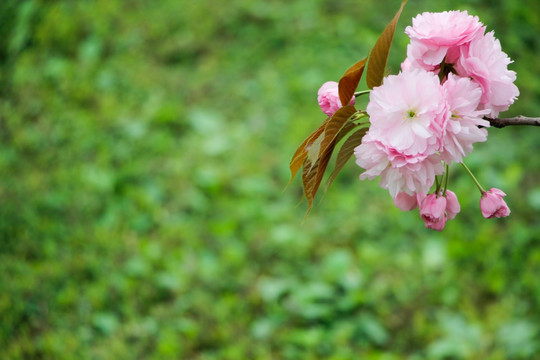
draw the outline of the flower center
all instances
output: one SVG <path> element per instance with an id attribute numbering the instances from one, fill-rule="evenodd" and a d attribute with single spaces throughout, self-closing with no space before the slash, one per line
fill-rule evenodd
<path id="1" fill-rule="evenodd" d="M 416 115 L 417 115 L 415 110 L 413 109 L 409 109 L 404 115 L 404 120 L 408 122 L 410 122 L 417 119 Z"/>

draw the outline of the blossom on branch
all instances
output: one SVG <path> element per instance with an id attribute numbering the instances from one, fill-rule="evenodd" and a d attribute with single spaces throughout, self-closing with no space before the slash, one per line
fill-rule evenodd
<path id="1" fill-rule="evenodd" d="M 515 83 L 516 73 L 507 67 L 513 62 L 503 51 L 493 31 L 486 33 L 486 28 L 477 18 L 464 11 L 427 12 L 417 15 L 405 31 L 411 40 L 399 74 L 386 76 L 386 67 L 390 46 L 405 0 L 396 15 L 385 29 L 368 57 L 357 62 L 347 70 L 339 82 L 325 82 L 318 91 L 318 105 L 329 118 L 302 143 L 294 155 L 289 167 L 293 178 L 303 164 L 302 177 L 309 210 L 334 149 L 340 146 L 334 171 L 329 180 L 330 184 L 353 153 L 357 164 L 365 170 L 360 175 L 361 180 L 379 178 L 379 186 L 387 190 L 393 199 L 395 206 L 406 212 L 418 208 L 426 227 L 440 231 L 461 211 L 456 194 L 448 189 L 450 167 L 453 162 L 461 164 L 481 192 L 480 207 L 485 218 L 509 216 L 510 211 L 503 199 L 504 193 L 497 189 L 485 191 L 463 160 L 473 151 L 473 144 L 487 141 L 487 128 L 491 125 L 499 127 L 495 120 L 506 120 L 508 124 L 518 124 L 507 119 L 489 119 L 508 109 L 520 93 Z M 342 105 L 350 99 L 350 105 L 354 104 L 355 97 L 368 93 L 370 98 L 365 111 Z M 356 91 L 367 63 L 366 85 L 372 90 Z M 540 124 L 540 119 L 517 117 L 521 124 Z"/>
<path id="2" fill-rule="evenodd" d="M 404 71 L 397 75 L 390 75 L 384 79 L 383 85 L 374 89 L 370 94 L 370 100 L 366 109 L 371 121 L 370 133 L 384 144 L 407 156 L 421 154 L 430 155 L 439 149 L 444 124 L 448 115 L 445 106 L 443 90 L 440 86 L 437 76 L 424 70 L 415 69 L 410 71 Z"/>
<path id="3" fill-rule="evenodd" d="M 407 54 L 409 59 L 427 70 L 434 70 L 446 57 L 446 62 L 454 63 L 458 59 L 460 52 L 460 47 L 465 46 L 484 32 L 485 28 L 476 16 L 471 16 L 465 11 L 444 11 L 446 12 L 436 13 L 425 12 L 416 16 L 412 21 L 412 26 L 408 26 L 404 32 L 410 37 L 411 41 L 407 49 Z"/>
<path id="4" fill-rule="evenodd" d="M 358 165 L 367 170 L 359 176 L 361 180 L 367 179 L 372 180 L 380 175 L 380 180 L 379 184 L 382 188 L 387 189 L 394 199 L 399 193 L 405 193 L 411 195 L 418 193 L 427 193 L 433 184 L 436 176 L 444 173 L 444 168 L 439 155 L 435 152 L 431 154 L 421 153 L 414 155 L 407 155 L 389 146 L 374 138 L 369 133 L 362 139 L 362 144 L 355 148 L 354 153 Z"/>
<path id="5" fill-rule="evenodd" d="M 500 41 L 494 37 L 494 32 L 492 31 L 475 40 L 467 47 L 461 49 L 461 56 L 459 60 L 456 64 L 456 71 L 461 76 L 470 77 L 482 87 L 482 95 L 480 103 L 482 109 L 488 109 L 491 117 L 497 117 L 500 112 L 507 110 L 520 93 L 514 82 L 516 79 L 516 72 L 508 70 L 508 66 L 512 61 L 501 49 Z"/>
<path id="6" fill-rule="evenodd" d="M 509 216 L 510 210 L 505 202 L 502 198 L 507 195 L 501 190 L 496 188 L 492 188 L 482 194 L 480 201 L 480 207 L 483 215 L 486 219 L 497 217 L 497 218 Z"/>
<path id="7" fill-rule="evenodd" d="M 487 137 L 487 130 L 478 126 L 489 127 L 490 123 L 482 118 L 489 112 L 486 110 L 477 110 L 482 92 L 479 86 L 468 78 L 461 78 L 449 73 L 448 79 L 442 86 L 445 93 L 445 97 L 448 109 L 450 114 L 444 127 L 444 134 L 440 151 L 442 159 L 448 164 L 452 162 L 461 162 L 463 158 L 473 150 L 473 143 L 486 141 Z"/>
<path id="8" fill-rule="evenodd" d="M 425 197 L 419 205 L 420 213 L 421 216 L 424 221 L 426 228 L 433 229 L 439 231 L 443 230 L 447 221 L 447 216 L 446 211 L 447 201 L 446 197 L 433 193 Z"/>
<path id="9" fill-rule="evenodd" d="M 318 102 L 321 109 L 328 117 L 332 116 L 342 105 L 339 96 L 338 87 L 338 83 L 334 81 L 329 81 L 324 83 L 321 87 L 318 92 Z M 354 105 L 355 101 L 354 95 L 351 100 L 349 105 Z"/>

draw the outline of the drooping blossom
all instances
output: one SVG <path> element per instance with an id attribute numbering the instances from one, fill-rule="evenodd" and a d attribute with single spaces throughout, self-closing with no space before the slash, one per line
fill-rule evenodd
<path id="1" fill-rule="evenodd" d="M 482 214 L 485 218 L 495 218 L 506 217 L 510 214 L 510 210 L 504 200 L 502 198 L 507 195 L 501 190 L 496 188 L 493 188 L 484 192 L 480 199 L 480 206 Z"/>
<path id="2" fill-rule="evenodd" d="M 425 224 L 426 228 L 433 229 L 439 231 L 443 230 L 448 219 L 446 213 L 447 201 L 446 197 L 442 196 L 433 193 L 426 196 L 422 201 L 419 206 L 420 214 Z"/>
<path id="3" fill-rule="evenodd" d="M 412 21 L 412 26 L 408 26 L 404 32 L 410 37 L 411 41 L 407 49 L 407 56 L 414 63 L 427 70 L 434 70 L 444 59 L 448 63 L 452 63 L 456 62 L 460 54 L 460 48 L 465 46 L 477 37 L 484 33 L 485 28 L 479 20 L 477 16 L 471 16 L 465 11 L 446 11 L 438 13 L 425 12 L 416 16 Z"/>
<path id="4" fill-rule="evenodd" d="M 456 195 L 453 191 L 447 190 L 446 191 L 446 211 L 447 219 L 450 220 L 454 219 L 461 209 Z"/>
<path id="5" fill-rule="evenodd" d="M 396 75 L 391 75 L 385 78 L 382 85 L 373 89 L 370 95 L 370 99 L 366 110 L 370 117 L 371 126 L 370 131 L 373 138 L 397 152 L 406 156 L 419 154 L 424 155 L 430 155 L 439 149 L 441 137 L 443 133 L 443 126 L 449 113 L 446 108 L 442 89 L 435 74 L 419 69 L 415 69 L 408 71 L 404 71 Z"/>
<path id="6" fill-rule="evenodd" d="M 482 90 L 482 96 L 480 100 L 480 109 L 489 109 L 491 118 L 497 117 L 499 113 L 508 109 L 510 105 L 514 102 L 519 94 L 519 90 L 514 83 L 516 79 L 516 73 L 508 69 L 508 65 L 513 62 L 502 50 L 499 40 L 494 37 L 494 32 L 492 31 L 476 39 L 470 43 L 468 47 L 461 50 L 461 56 L 456 66 L 456 70 L 460 76 L 470 77 L 479 84 Z"/>
<path id="7" fill-rule="evenodd" d="M 390 146 L 386 145 L 373 136 L 370 130 L 364 137 L 361 144 L 355 148 L 354 153 L 356 157 L 356 163 L 366 171 L 359 176 L 361 180 L 367 179 L 372 180 L 380 175 L 380 180 L 379 185 L 383 188 L 388 190 L 393 199 L 400 193 L 405 193 L 411 195 L 415 193 L 427 193 L 433 184 L 436 176 L 444 173 L 444 166 L 442 165 L 440 156 L 436 153 L 430 154 L 425 154 L 407 155 Z"/>
<path id="8" fill-rule="evenodd" d="M 416 194 L 410 195 L 404 192 L 399 192 L 393 200 L 394 200 L 394 205 L 398 208 L 403 211 L 410 211 L 418 207 L 417 195 Z"/>
<path id="9" fill-rule="evenodd" d="M 486 110 L 476 110 L 480 101 L 482 95 L 482 91 L 479 86 L 468 78 L 461 78 L 450 73 L 446 82 L 442 85 L 449 110 L 451 114 L 447 119 L 444 129 L 444 134 L 442 142 L 442 147 L 440 151 L 442 159 L 449 164 L 453 161 L 456 162 L 461 162 L 463 158 L 473 150 L 473 143 L 486 141 L 487 137 L 487 130 L 477 126 L 489 127 L 490 123 L 482 118 L 490 112 Z"/>
<path id="10" fill-rule="evenodd" d="M 339 96 L 338 87 L 338 83 L 334 81 L 329 81 L 324 83 L 318 91 L 318 102 L 321 109 L 327 116 L 332 116 L 342 105 Z M 355 103 L 355 99 L 354 95 L 349 104 L 349 105 L 353 105 Z"/>

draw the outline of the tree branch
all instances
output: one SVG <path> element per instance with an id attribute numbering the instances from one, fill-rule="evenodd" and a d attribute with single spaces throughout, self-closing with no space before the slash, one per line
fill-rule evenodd
<path id="1" fill-rule="evenodd" d="M 523 125 L 540 126 L 540 117 L 535 118 L 522 116 L 521 115 L 516 117 L 510 118 L 497 118 L 493 119 L 485 117 L 484 119 L 489 121 L 492 127 L 503 128 L 507 126 L 516 125 Z"/>

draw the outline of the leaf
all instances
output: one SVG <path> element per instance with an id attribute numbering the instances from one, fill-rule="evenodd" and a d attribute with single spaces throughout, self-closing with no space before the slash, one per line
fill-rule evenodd
<path id="1" fill-rule="evenodd" d="M 306 212 L 306 216 L 310 211 L 312 207 L 315 195 L 312 190 L 316 186 L 314 185 L 318 167 L 319 166 L 319 162 L 312 163 L 308 158 L 304 163 L 302 174 L 303 193 L 308 203 L 308 208 Z"/>
<path id="2" fill-rule="evenodd" d="M 291 178 L 288 184 L 290 184 L 296 175 L 296 174 L 304 162 L 308 154 L 308 152 L 313 143 L 323 134 L 326 125 L 329 120 L 330 119 L 326 119 L 321 126 L 317 129 L 305 139 L 297 149 L 291 160 L 289 167 L 291 172 Z"/>
<path id="3" fill-rule="evenodd" d="M 336 165 L 326 184 L 326 191 L 329 187 L 346 164 L 354 152 L 354 150 L 357 146 L 361 144 L 362 139 L 368 130 L 368 127 L 365 127 L 358 130 L 351 135 L 343 144 L 338 154 L 336 161 Z"/>
<path id="4" fill-rule="evenodd" d="M 317 192 L 324 176 L 325 171 L 328 165 L 338 139 L 344 130 L 349 131 L 355 125 L 349 121 L 356 112 L 356 109 L 352 106 L 346 106 L 338 110 L 327 122 L 324 128 L 324 133 L 322 134 L 322 139 L 317 157 L 315 157 L 310 154 L 305 158 L 303 165 L 302 179 L 304 194 L 308 202 L 308 207 L 306 215 L 310 212 Z M 317 143 L 321 137 L 312 143 L 314 147 L 319 145 Z"/>
<path id="5" fill-rule="evenodd" d="M 329 146 L 330 147 L 335 145 L 335 140 L 342 128 L 347 124 L 349 119 L 357 112 L 354 106 L 346 106 L 337 110 L 331 118 L 329 119 L 324 128 L 324 137 L 321 143 L 320 148 L 319 157 L 329 150 Z"/>
<path id="6" fill-rule="evenodd" d="M 351 130 L 360 126 L 361 126 L 361 124 L 357 124 L 353 122 L 347 122 L 343 127 L 336 137 L 335 142 L 336 140 L 336 144 L 338 143 L 345 137 L 349 134 Z"/>
<path id="7" fill-rule="evenodd" d="M 353 65 L 348 69 L 339 81 L 338 89 L 339 95 L 340 100 L 343 106 L 347 106 L 350 102 L 355 92 L 364 70 L 368 58 L 364 58 Z"/>
<path id="8" fill-rule="evenodd" d="M 371 89 L 382 84 L 388 58 L 390 48 L 393 38 L 398 20 L 404 7 L 408 0 L 403 0 L 400 8 L 392 20 L 383 31 L 376 43 L 369 57 L 366 81 L 369 88 Z"/>
<path id="9" fill-rule="evenodd" d="M 314 199 L 323 177 L 325 171 L 327 167 L 332 154 L 333 146 L 331 149 L 318 158 L 316 162 L 313 165 L 307 158 L 304 164 L 302 179 L 304 191 L 304 196 L 306 197 L 308 204 L 308 208 L 306 212 L 306 217 L 310 211 L 313 205 Z"/>

